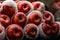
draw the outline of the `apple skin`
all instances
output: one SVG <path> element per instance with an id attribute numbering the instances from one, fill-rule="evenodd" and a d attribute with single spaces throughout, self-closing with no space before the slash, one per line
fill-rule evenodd
<path id="1" fill-rule="evenodd" d="M 45 6 L 44 3 L 37 1 L 33 2 L 32 3 L 33 6 L 35 11 L 36 10 L 43 12 L 45 10 Z"/>
<path id="2" fill-rule="evenodd" d="M 51 26 L 48 24 L 44 23 L 43 25 L 42 23 L 42 29 L 44 33 L 48 36 L 52 34 Z"/>
<path id="3" fill-rule="evenodd" d="M 19 24 L 17 25 L 23 26 L 27 23 L 27 19 L 26 15 L 22 12 L 20 12 L 16 13 L 14 16 L 13 14 L 12 21 L 14 24 Z"/>
<path id="4" fill-rule="evenodd" d="M 38 34 L 38 30 L 39 31 L 36 25 L 31 23 L 30 23 L 26 25 L 24 29 L 25 35 L 29 38 L 37 38 Z"/>
<path id="5" fill-rule="evenodd" d="M 4 14 L 0 14 L 0 21 L 2 25 L 3 25 L 6 29 L 8 25 L 9 26 L 11 24 L 11 20 L 10 20 L 9 16 L 8 16 Z"/>
<path id="6" fill-rule="evenodd" d="M 3 13 L 9 16 L 13 16 L 11 15 L 15 14 L 15 9 L 12 7 L 7 6 L 3 6 Z"/>
<path id="7" fill-rule="evenodd" d="M 23 13 L 27 14 L 33 10 L 33 7 L 31 3 L 27 1 L 19 1 L 17 4 L 18 10 L 19 12 L 23 12 Z"/>
<path id="8" fill-rule="evenodd" d="M 21 39 L 23 36 L 23 29 L 21 28 L 22 27 L 16 24 L 12 24 L 8 26 L 6 30 L 7 36 L 9 39 Z"/>
<path id="9" fill-rule="evenodd" d="M 36 24 L 34 25 L 39 25 L 41 23 L 42 19 L 41 13 L 38 11 L 32 11 L 29 15 L 28 13 L 27 19 L 28 17 L 28 22 L 31 23 Z"/>
<path id="10" fill-rule="evenodd" d="M 49 24 L 54 22 L 55 20 L 53 14 L 47 11 L 44 11 L 43 14 L 43 19 L 46 21 L 44 22 Z"/>
<path id="11" fill-rule="evenodd" d="M 52 28 L 52 33 L 53 35 L 57 35 L 59 31 L 59 24 L 55 22 L 51 24 Z"/>

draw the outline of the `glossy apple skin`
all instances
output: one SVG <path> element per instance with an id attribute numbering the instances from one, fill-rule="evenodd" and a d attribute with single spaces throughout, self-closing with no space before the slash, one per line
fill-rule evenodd
<path id="1" fill-rule="evenodd" d="M 35 24 L 30 24 L 32 23 L 28 24 L 25 26 L 25 30 L 23 30 L 27 33 L 25 34 L 28 35 L 28 36 L 33 38 L 36 37 L 38 31 Z"/>
<path id="2" fill-rule="evenodd" d="M 32 12 L 29 16 L 28 18 L 28 22 L 31 23 L 36 24 L 34 25 L 39 25 L 40 24 L 42 19 L 40 14 L 36 12 Z"/>
<path id="3" fill-rule="evenodd" d="M 2 25 L 3 25 L 6 29 L 8 25 L 9 26 L 11 24 L 11 20 L 10 20 L 9 16 L 8 16 L 4 14 L 0 14 L 0 21 Z"/>
<path id="4" fill-rule="evenodd" d="M 59 31 L 59 24 L 58 24 L 55 22 L 51 24 L 52 28 L 52 33 L 53 35 L 57 35 Z"/>
<path id="5" fill-rule="evenodd" d="M 7 35 L 8 38 L 13 39 L 21 39 L 23 36 L 23 31 L 21 27 L 22 26 L 20 26 L 16 24 L 12 24 L 10 25 L 9 25 L 6 31 Z"/>
<path id="6" fill-rule="evenodd" d="M 53 19 L 52 15 L 47 12 L 43 12 L 43 18 L 45 21 L 45 23 L 50 23 L 54 20 Z"/>
<path id="7" fill-rule="evenodd" d="M 7 6 L 5 5 L 4 4 L 2 13 L 7 15 L 11 17 L 14 13 L 15 15 L 15 8 L 13 7 Z"/>
<path id="8" fill-rule="evenodd" d="M 50 36 L 52 33 L 51 26 L 48 24 L 44 23 L 43 25 L 42 23 L 42 29 L 44 33 L 48 36 Z"/>
<path id="9" fill-rule="evenodd" d="M 16 13 L 14 16 L 13 14 L 12 21 L 14 24 L 19 24 L 17 25 L 23 26 L 27 23 L 27 19 L 26 15 L 22 12 L 20 12 Z"/>
<path id="10" fill-rule="evenodd" d="M 22 1 L 17 3 L 18 11 L 21 12 L 25 13 L 26 15 L 31 9 L 31 7 L 30 2 L 26 1 Z"/>

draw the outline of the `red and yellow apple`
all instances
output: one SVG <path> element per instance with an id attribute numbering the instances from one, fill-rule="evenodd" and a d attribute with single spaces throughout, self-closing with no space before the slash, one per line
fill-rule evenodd
<path id="1" fill-rule="evenodd" d="M 23 36 L 23 31 L 22 27 L 16 24 L 12 24 L 8 26 L 6 30 L 7 37 L 10 39 L 21 39 Z"/>
<path id="2" fill-rule="evenodd" d="M 24 31 L 27 37 L 34 38 L 36 38 L 38 35 L 38 29 L 36 25 L 31 23 L 29 24 L 27 24 L 24 29 Z"/>
<path id="3" fill-rule="evenodd" d="M 23 12 L 23 13 L 27 14 L 33 10 L 33 7 L 31 3 L 27 1 L 19 1 L 17 4 L 18 10 L 19 12 Z"/>
<path id="4" fill-rule="evenodd" d="M 59 31 L 59 24 L 55 22 L 51 24 L 52 28 L 52 31 L 53 35 L 57 35 Z"/>
<path id="5" fill-rule="evenodd" d="M 0 21 L 1 23 L 5 28 L 11 24 L 11 20 L 10 20 L 9 16 L 8 16 L 4 14 L 0 14 Z"/>
<path id="6" fill-rule="evenodd" d="M 23 26 L 27 23 L 27 19 L 26 15 L 22 12 L 20 12 L 16 13 L 14 16 L 13 14 L 12 21 L 14 24 L 19 24 L 17 25 Z"/>
<path id="7" fill-rule="evenodd" d="M 52 34 L 51 26 L 48 24 L 44 23 L 43 25 L 42 23 L 42 29 L 44 33 L 48 36 Z"/>
<path id="8" fill-rule="evenodd" d="M 34 10 L 38 10 L 42 12 L 45 10 L 45 6 L 43 2 L 37 1 L 33 2 L 32 3 L 32 4 L 34 8 Z"/>
<path id="9" fill-rule="evenodd" d="M 41 23 L 42 19 L 41 13 L 38 11 L 33 11 L 26 17 L 28 18 L 28 22 L 31 23 L 38 25 Z"/>
<path id="10" fill-rule="evenodd" d="M 45 23 L 50 23 L 54 22 L 54 16 L 52 15 L 53 14 L 47 11 L 44 11 L 43 14 L 43 18 L 45 21 Z"/>

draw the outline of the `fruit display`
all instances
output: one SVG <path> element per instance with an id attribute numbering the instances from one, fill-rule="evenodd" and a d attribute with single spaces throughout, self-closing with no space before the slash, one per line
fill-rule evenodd
<path id="1" fill-rule="evenodd" d="M 60 38 L 60 22 L 55 20 L 55 19 L 59 20 L 59 15 L 60 11 L 58 11 L 60 9 L 59 5 L 60 7 L 60 2 L 58 2 L 59 0 L 54 2 L 54 5 L 53 4 L 50 6 L 52 10 L 53 7 L 55 9 L 52 11 L 57 11 L 56 13 L 54 12 L 56 14 L 54 14 L 48 10 L 47 9 L 46 4 L 44 2 L 40 1 L 35 1 L 31 2 L 26 0 L 16 0 L 18 1 L 14 0 L 16 1 L 12 0 L 6 0 L 2 2 L 0 2 L 0 40 L 55 40 L 55 39 L 59 40 Z M 56 8 L 54 6 L 58 6 Z M 57 17 L 58 15 L 58 19 Z M 57 16 L 54 16 L 55 15 Z"/>

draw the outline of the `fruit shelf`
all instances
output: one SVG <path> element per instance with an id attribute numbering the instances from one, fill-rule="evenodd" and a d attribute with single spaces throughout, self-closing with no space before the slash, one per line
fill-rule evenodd
<path id="1" fill-rule="evenodd" d="M 47 0 L 49 1 L 45 0 L 0 0 L 0 40 L 60 40 L 60 0 Z"/>

